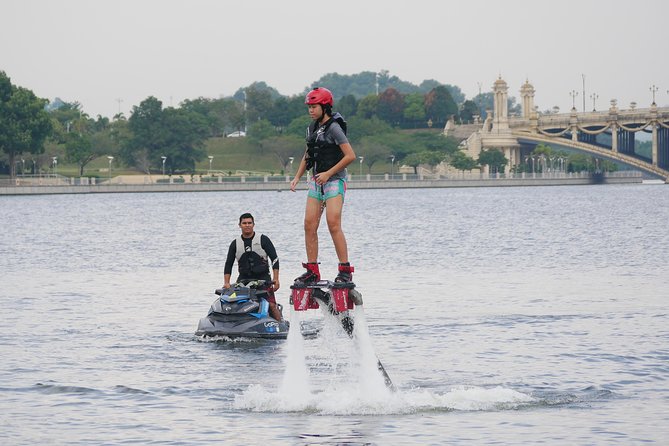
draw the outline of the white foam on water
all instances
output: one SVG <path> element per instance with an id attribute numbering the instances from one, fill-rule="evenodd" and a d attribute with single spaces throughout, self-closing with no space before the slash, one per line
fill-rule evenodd
<path id="1" fill-rule="evenodd" d="M 354 415 L 405 414 L 429 411 L 481 411 L 515 409 L 536 402 L 531 396 L 503 387 L 486 388 L 474 386 L 453 387 L 444 393 L 418 388 L 390 390 L 385 384 L 385 380 L 377 365 L 378 360 L 373 349 L 363 308 L 359 305 L 355 311 L 355 321 L 352 341 L 343 331 L 340 321 L 325 312 L 324 326 L 319 335 L 318 357 L 310 375 L 301 332 L 297 329 L 290 329 L 286 347 L 285 370 L 282 383 L 278 390 L 268 389 L 261 385 L 252 385 L 240 395 L 235 396 L 234 409 L 262 412 L 296 412 L 341 415 Z M 300 327 L 301 314 L 291 309 L 291 327 Z M 321 388 L 315 388 L 314 382 L 318 382 Z"/>
<path id="2" fill-rule="evenodd" d="M 235 397 L 234 408 L 259 412 L 290 412 L 313 413 L 328 415 L 365 415 L 408 414 L 439 411 L 485 411 L 512 410 L 538 403 L 533 397 L 504 387 L 486 388 L 474 386 L 455 387 L 444 393 L 419 388 L 403 389 L 387 393 L 381 399 L 376 394 L 372 399 L 367 395 L 359 393 L 355 387 L 345 387 L 338 389 L 329 388 L 311 393 L 308 398 L 299 403 L 291 397 L 283 396 L 259 385 L 252 385 L 242 394 Z"/>
<path id="3" fill-rule="evenodd" d="M 278 394 L 281 399 L 293 405 L 298 408 L 303 406 L 308 403 L 311 395 L 309 380 L 309 372 L 306 363 L 304 349 L 304 341 L 301 332 L 301 317 L 300 312 L 296 311 L 291 306 L 290 315 L 290 328 L 287 339 L 286 354 L 284 363 L 285 367 L 282 383 L 279 389 Z"/>

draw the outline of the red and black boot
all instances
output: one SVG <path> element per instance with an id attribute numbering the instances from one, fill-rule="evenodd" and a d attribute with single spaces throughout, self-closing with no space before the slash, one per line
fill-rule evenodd
<path id="1" fill-rule="evenodd" d="M 354 271 L 354 267 L 348 262 L 343 263 L 338 263 L 338 274 L 334 281 L 337 283 L 352 283 L 352 274 Z"/>
<path id="2" fill-rule="evenodd" d="M 311 262 L 309 263 L 302 263 L 302 266 L 307 269 L 302 275 L 295 279 L 295 282 L 298 283 L 309 284 L 318 282 L 320 279 L 319 263 L 315 262 Z"/>

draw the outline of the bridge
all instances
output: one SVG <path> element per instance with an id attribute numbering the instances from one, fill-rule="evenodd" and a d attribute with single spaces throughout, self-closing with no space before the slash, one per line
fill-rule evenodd
<path id="1" fill-rule="evenodd" d="M 591 155 L 597 158 L 610 160 L 628 166 L 669 182 L 669 107 L 660 108 L 653 102 L 649 108 L 619 109 L 615 100 L 611 101 L 610 109 L 603 111 L 579 112 L 573 107 L 569 113 L 539 113 L 534 105 L 534 88 L 528 81 L 520 89 L 522 110 L 521 116 L 508 116 L 508 85 L 501 77 L 493 84 L 494 102 L 493 110 L 488 113 L 483 125 L 463 142 L 469 155 L 476 158 L 483 149 L 499 149 L 509 161 L 505 168 L 507 173 L 515 166 L 522 165 L 538 143 Z M 651 134 L 651 158 L 635 153 L 635 136 L 640 132 Z"/>

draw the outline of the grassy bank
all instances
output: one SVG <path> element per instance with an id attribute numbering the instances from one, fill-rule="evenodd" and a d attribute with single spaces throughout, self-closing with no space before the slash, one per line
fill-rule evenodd
<path id="1" fill-rule="evenodd" d="M 200 162 L 196 163 L 196 174 L 206 174 L 209 170 L 209 161 L 208 156 L 213 156 L 211 167 L 212 172 L 221 172 L 234 175 L 239 171 L 248 172 L 262 172 L 263 174 L 276 175 L 282 174 L 282 166 L 276 155 L 251 142 L 249 138 L 226 138 L 220 137 L 207 140 L 204 149 L 206 156 Z M 46 164 L 52 156 L 58 156 L 57 174 L 74 178 L 79 176 L 78 166 L 67 162 L 64 153 L 49 153 L 41 156 L 46 158 L 41 165 Z M 107 177 L 109 173 L 109 161 L 106 154 L 88 163 L 84 170 L 84 176 Z M 112 176 L 121 175 L 144 174 L 144 172 L 124 166 L 119 166 L 118 159 L 114 159 L 112 166 Z M 390 163 L 378 163 L 373 166 L 372 174 L 390 172 Z M 303 153 L 304 147 L 296 147 L 293 169 L 296 169 L 300 158 Z M 161 173 L 158 167 L 151 172 L 155 174 Z M 358 166 L 353 164 L 351 168 L 358 172 Z M 366 173 L 367 169 L 365 165 L 362 170 Z M 48 173 L 53 173 L 50 169 Z"/>

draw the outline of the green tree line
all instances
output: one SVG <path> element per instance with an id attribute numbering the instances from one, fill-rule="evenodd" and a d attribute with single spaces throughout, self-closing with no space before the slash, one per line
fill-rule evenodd
<path id="1" fill-rule="evenodd" d="M 260 154 L 271 154 L 283 171 L 304 153 L 304 135 L 308 120 L 302 95 L 284 96 L 262 81 L 240 89 L 231 97 L 214 99 L 202 97 L 183 101 L 178 107 L 165 107 L 156 97 L 149 97 L 133 107 L 128 118 L 119 113 L 111 119 L 102 116 L 90 117 L 77 102 L 64 102 L 46 108 L 48 101 L 38 98 L 28 89 L 13 85 L 6 74 L 0 70 L 0 146 L 5 155 L 5 168 L 11 177 L 16 176 L 19 165 L 22 173 L 37 173 L 50 167 L 54 153 L 63 154 L 66 162 L 76 165 L 80 176 L 85 175 L 86 166 L 95 159 L 112 155 L 116 163 L 139 172 L 194 173 L 196 164 L 206 159 L 207 141 L 245 130 L 250 146 Z M 335 94 L 335 110 L 343 114 L 349 123 L 349 138 L 354 146 L 362 167 L 369 173 L 376 164 L 398 163 L 416 168 L 421 165 L 433 166 L 446 161 L 463 172 L 484 165 L 491 166 L 492 171 L 501 171 L 507 163 L 500 151 L 483 151 L 476 161 L 460 151 L 455 139 L 444 137 L 438 130 L 450 119 L 466 122 L 483 115 L 482 108 L 492 107 L 492 94 L 482 94 L 468 102 L 458 87 L 427 80 L 416 86 L 384 73 L 363 72 L 356 75 L 327 74 L 311 85 L 327 85 Z"/>

